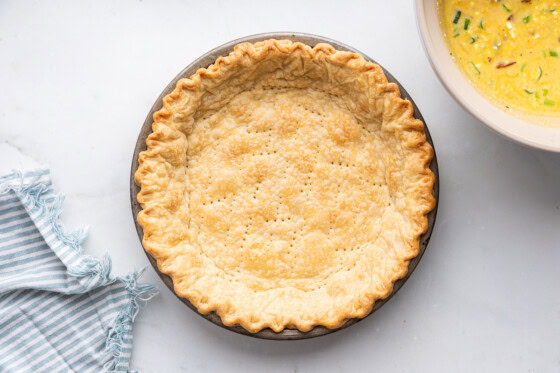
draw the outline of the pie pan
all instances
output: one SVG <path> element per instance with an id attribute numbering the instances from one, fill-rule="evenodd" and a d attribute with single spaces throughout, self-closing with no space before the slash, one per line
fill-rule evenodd
<path id="1" fill-rule="evenodd" d="M 140 191 L 140 187 L 135 184 L 135 174 L 138 168 L 138 161 L 139 153 L 146 150 L 146 139 L 152 131 L 153 114 L 162 108 L 162 99 L 174 89 L 178 80 L 191 76 L 197 69 L 208 67 L 219 57 L 229 54 L 235 45 L 244 42 L 256 42 L 268 39 L 286 39 L 314 46 L 319 43 L 328 43 L 337 49 L 359 53 L 367 60 L 374 62 L 371 58 L 350 47 L 336 41 L 318 36 L 308 34 L 280 32 L 254 35 L 232 41 L 210 51 L 189 65 L 174 78 L 158 98 L 148 114 L 140 132 L 134 151 L 132 162 L 130 178 L 130 192 L 132 213 L 138 235 L 141 242 L 143 238 L 143 230 L 137 220 L 137 215 L 142 209 L 137 200 L 137 195 Z M 348 319 L 339 328 L 331 329 L 321 326 L 316 326 L 312 330 L 305 332 L 295 329 L 285 329 L 279 333 L 267 328 L 253 334 L 240 326 L 227 326 L 223 324 L 219 316 L 214 311 L 207 314 L 201 314 L 186 298 L 178 297 L 183 303 L 206 319 L 217 325 L 237 333 L 263 339 L 290 340 L 311 338 L 331 333 L 357 323 L 361 319 Z M 426 231 L 420 238 L 419 254 L 409 262 L 407 275 L 395 282 L 392 291 L 387 298 L 376 301 L 370 314 L 374 312 L 389 300 L 402 286 L 410 276 L 421 258 L 427 246 L 434 226 L 437 210 L 439 191 L 439 183 L 437 162 L 435 151 L 430 167 L 435 176 L 433 192 L 436 203 L 434 208 L 428 215 L 428 227 Z M 404 88 L 384 68 L 383 70 L 388 80 L 398 85 L 402 97 L 409 100 L 413 104 L 415 118 L 425 122 L 418 109 Z M 160 277 L 169 289 L 173 292 L 173 283 L 170 277 L 164 274 L 158 269 L 156 260 L 146 252 L 148 259 Z M 433 148 L 433 143 L 426 125 L 425 132 L 428 141 Z"/>

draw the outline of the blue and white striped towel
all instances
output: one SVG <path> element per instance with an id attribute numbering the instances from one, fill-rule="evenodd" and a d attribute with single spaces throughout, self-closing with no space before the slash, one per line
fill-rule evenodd
<path id="1" fill-rule="evenodd" d="M 123 277 L 111 276 L 111 261 L 107 255 L 101 259 L 81 254 L 81 243 L 87 234 L 85 230 L 66 234 L 58 220 L 63 200 L 53 192 L 49 169 L 40 169 L 24 173 L 15 171 L 11 174 L 0 178 L 0 372 L 53 372 L 128 371 L 132 342 L 132 324 L 141 304 L 153 296 L 155 286 L 136 282 L 141 273 L 135 272 Z"/>

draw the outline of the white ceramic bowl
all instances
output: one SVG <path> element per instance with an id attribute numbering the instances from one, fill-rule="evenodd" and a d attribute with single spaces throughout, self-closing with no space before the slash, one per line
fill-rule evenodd
<path id="1" fill-rule="evenodd" d="M 441 29 L 437 0 L 416 0 L 415 8 L 419 32 L 428 58 L 435 72 L 444 86 L 460 105 L 488 127 L 503 135 L 520 143 L 533 147 L 556 152 L 560 152 L 560 117 L 527 115 L 515 111 L 511 109 L 507 110 L 491 102 L 476 89 L 469 82 L 452 59 Z M 533 123 L 546 123 L 546 126 L 538 125 Z"/>

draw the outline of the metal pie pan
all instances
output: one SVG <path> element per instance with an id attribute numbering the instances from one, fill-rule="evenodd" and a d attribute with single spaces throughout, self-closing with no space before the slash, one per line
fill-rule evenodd
<path id="1" fill-rule="evenodd" d="M 303 43 L 313 47 L 319 43 L 328 43 L 338 50 L 345 50 L 361 54 L 367 60 L 376 63 L 373 59 L 353 48 L 337 41 L 316 35 L 292 32 L 277 32 L 253 35 L 231 41 L 208 52 L 187 66 L 170 82 L 157 99 L 148 114 L 142 126 L 134 149 L 130 177 L 130 195 L 133 219 L 141 244 L 143 237 L 143 231 L 137 220 L 137 215 L 142 209 L 136 198 L 140 189 L 135 183 L 134 176 L 138 166 L 138 157 L 140 152 L 146 150 L 146 139 L 152 131 L 153 114 L 162 108 L 162 99 L 174 90 L 178 80 L 190 77 L 200 68 L 205 68 L 214 63 L 218 57 L 228 55 L 236 44 L 244 42 L 256 42 L 268 39 L 287 39 Z M 278 333 L 268 328 L 262 330 L 256 333 L 252 333 L 240 326 L 227 326 L 223 324 L 219 316 L 214 312 L 207 314 L 201 314 L 187 299 L 177 296 L 190 309 L 209 321 L 221 327 L 237 333 L 257 338 L 277 340 L 294 340 L 311 338 L 330 334 L 358 323 L 361 319 L 348 319 L 339 328 L 331 329 L 321 326 L 317 326 L 306 332 L 288 328 Z M 409 267 L 406 276 L 394 283 L 393 290 L 387 298 L 376 301 L 368 317 L 384 305 L 403 285 L 410 277 L 425 252 L 435 224 L 439 198 L 439 177 L 437 160 L 434 149 L 434 156 L 429 168 L 435 173 L 434 194 L 436 204 L 434 208 L 428 215 L 428 230 L 420 237 L 420 247 L 418 255 L 409 262 Z M 412 99 L 404 88 L 386 69 L 382 67 L 388 80 L 398 85 L 402 97 L 409 100 L 414 106 L 414 117 L 425 122 L 419 110 Z M 156 260 L 144 250 L 152 266 L 167 287 L 174 293 L 173 283 L 170 277 L 164 274 L 158 269 Z M 428 142 L 434 147 L 427 125 L 425 131 Z"/>

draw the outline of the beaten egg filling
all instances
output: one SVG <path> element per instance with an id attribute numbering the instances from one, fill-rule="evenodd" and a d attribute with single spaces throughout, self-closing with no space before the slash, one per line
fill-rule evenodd
<path id="1" fill-rule="evenodd" d="M 560 115 L 560 39 L 560 1 L 544 0 L 476 0 L 472 1 L 456 0 L 439 0 L 445 37 L 449 44 L 452 56 L 476 87 L 501 104 L 530 114 L 545 115 Z"/>

